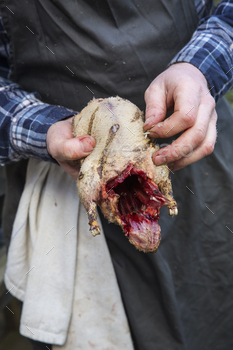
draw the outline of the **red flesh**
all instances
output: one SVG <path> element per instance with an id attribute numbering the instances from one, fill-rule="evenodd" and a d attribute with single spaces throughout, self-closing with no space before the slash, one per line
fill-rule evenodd
<path id="1" fill-rule="evenodd" d="M 119 196 L 118 205 L 118 211 L 122 226 L 131 243 L 135 245 L 140 250 L 148 252 L 153 252 L 157 250 L 160 242 L 160 228 L 158 223 L 160 208 L 164 205 L 169 203 L 159 190 L 157 185 L 150 179 L 146 175 L 142 170 L 134 169 L 131 163 L 121 175 L 114 179 L 109 181 L 102 191 L 102 198 L 106 200 L 109 196 L 110 199 L 115 196 Z"/>

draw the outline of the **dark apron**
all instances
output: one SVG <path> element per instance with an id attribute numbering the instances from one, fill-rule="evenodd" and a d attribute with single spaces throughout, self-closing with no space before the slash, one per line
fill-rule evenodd
<path id="1" fill-rule="evenodd" d="M 130 245 L 119 227 L 108 223 L 102 218 L 105 233 L 115 269 L 136 350 L 230 350 L 233 345 L 233 311 L 232 307 L 233 293 L 232 281 L 233 259 L 233 228 L 232 213 L 233 165 L 231 160 L 233 123 L 233 113 L 223 100 L 218 104 L 218 140 L 214 153 L 198 162 L 175 173 L 172 177 L 174 192 L 179 208 L 179 215 L 174 218 L 169 217 L 166 207 L 161 210 L 162 242 L 157 254 L 145 254 L 137 251 Z M 40 92 L 43 101 L 55 104 L 60 104 L 80 111 L 92 97 L 105 97 L 116 95 L 127 98 L 144 110 L 143 95 L 150 82 L 163 70 L 174 56 L 188 41 L 197 25 L 197 16 L 193 0 L 129 1 L 125 0 L 115 1 L 56 1 L 40 0 L 34 1 L 10 0 L 1 2 L 4 23 L 11 40 L 11 79 L 21 84 L 25 90 Z M 9 202 L 7 212 L 11 212 Z M 9 6 L 13 14 L 5 6 Z"/>

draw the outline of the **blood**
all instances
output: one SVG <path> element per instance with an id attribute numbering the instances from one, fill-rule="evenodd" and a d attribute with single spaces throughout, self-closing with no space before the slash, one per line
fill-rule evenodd
<path id="1" fill-rule="evenodd" d="M 159 190 L 157 185 L 141 170 L 134 169 L 133 165 L 131 163 L 122 174 L 108 182 L 103 193 L 111 197 L 112 196 L 119 195 L 118 206 L 118 211 L 127 237 L 132 231 L 139 231 L 143 228 L 148 227 L 159 227 L 157 223 L 159 218 L 160 209 L 163 205 L 168 204 L 168 201 Z"/>

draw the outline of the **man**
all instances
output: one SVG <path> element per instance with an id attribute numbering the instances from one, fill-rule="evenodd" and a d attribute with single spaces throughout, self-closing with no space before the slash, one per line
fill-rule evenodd
<path id="1" fill-rule="evenodd" d="M 198 22 L 193 1 L 145 3 L 119 3 L 115 6 L 108 3 L 92 2 L 64 5 L 60 1 L 25 4 L 9 1 L 1 7 L 5 26 L 11 38 L 11 60 L 12 66 L 11 79 L 21 84 L 25 90 L 41 92 L 43 101 L 79 110 L 93 97 L 103 97 L 119 94 L 144 108 L 143 97 L 145 89 L 146 115 L 145 130 L 150 130 L 152 138 L 169 138 L 182 133 L 172 144 L 161 149 L 152 156 L 156 165 L 167 163 L 172 172 L 195 162 L 213 151 L 216 139 L 216 120 L 215 101 L 232 87 L 232 1 L 222 1 L 211 17 L 204 18 L 211 13 L 211 2 L 195 2 L 199 15 L 203 20 L 190 40 Z M 180 210 L 178 218 L 171 222 L 161 215 L 163 242 L 156 256 L 144 255 L 135 251 L 124 242 L 124 236 L 112 233 L 118 228 L 108 224 L 102 219 L 109 248 L 116 272 L 134 343 L 135 349 L 197 349 L 214 349 L 217 342 L 222 344 L 222 348 L 229 349 L 232 345 L 227 311 L 230 306 L 230 258 L 232 243 L 230 228 L 232 221 L 228 211 L 233 200 L 229 194 L 233 185 L 228 151 L 231 147 L 230 130 L 230 110 L 221 102 L 220 108 L 225 112 L 219 118 L 219 140 L 213 155 L 173 175 L 173 188 Z M 30 157 L 37 157 L 43 160 L 56 161 L 76 180 L 78 173 L 74 160 L 88 155 L 95 146 L 95 140 L 90 137 L 73 139 L 71 129 L 71 116 L 75 113 L 66 108 L 48 105 L 39 102 L 33 94 L 29 95 L 10 82 L 2 81 L 2 115 L 3 121 L 1 129 L 2 164 Z M 165 120 L 166 113 L 172 107 L 175 112 Z M 138 295 L 137 288 L 140 284 L 143 293 Z M 225 140 L 225 153 L 222 145 Z M 174 63 L 166 69 L 169 62 Z"/>

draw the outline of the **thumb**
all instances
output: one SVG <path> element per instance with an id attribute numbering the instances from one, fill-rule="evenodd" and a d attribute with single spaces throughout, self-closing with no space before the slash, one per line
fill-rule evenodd
<path id="1" fill-rule="evenodd" d="M 146 119 L 144 126 L 145 131 L 152 128 L 155 125 L 164 120 L 167 112 L 167 104 L 166 102 L 167 98 L 166 89 L 163 83 L 160 83 L 160 79 L 158 76 L 151 84 L 146 91 L 144 96 L 146 105 L 145 119 Z"/>
<path id="2" fill-rule="evenodd" d="M 80 136 L 82 137 L 77 137 L 70 139 L 66 140 L 61 144 L 60 149 L 60 153 L 57 158 L 61 161 L 70 160 L 74 160 L 79 159 L 85 157 L 90 154 L 90 153 L 93 149 L 94 148 L 96 143 L 94 138 L 90 136 Z"/>

